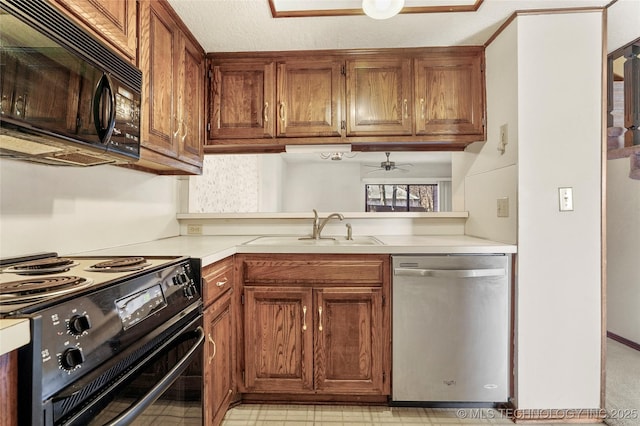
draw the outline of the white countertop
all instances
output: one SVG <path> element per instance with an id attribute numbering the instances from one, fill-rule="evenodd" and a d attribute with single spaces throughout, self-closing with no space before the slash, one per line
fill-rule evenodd
<path id="1" fill-rule="evenodd" d="M 374 236 L 384 244 L 382 245 L 350 246 L 268 245 L 242 245 L 259 237 L 259 236 L 244 235 L 246 236 L 179 236 L 142 243 L 82 253 L 84 255 L 111 255 L 118 256 L 137 255 L 142 256 L 183 255 L 201 259 L 203 267 L 236 253 L 287 253 L 374 254 L 437 254 L 454 253 L 458 254 L 473 253 L 479 254 L 496 253 L 517 253 L 517 246 L 463 235 L 436 235 L 430 236 L 394 235 Z"/>
<path id="2" fill-rule="evenodd" d="M 180 236 L 82 253 L 76 253 L 76 255 L 149 256 L 188 256 L 200 259 L 203 267 L 237 253 L 285 253 L 382 254 L 444 254 L 449 253 L 464 254 L 517 253 L 517 246 L 464 235 L 389 235 L 375 236 L 383 245 L 343 246 L 277 245 L 243 245 L 259 237 L 255 235 L 237 235 L 233 236 Z M 30 339 L 29 321 L 22 319 L 0 319 L 0 355 L 27 344 Z"/>

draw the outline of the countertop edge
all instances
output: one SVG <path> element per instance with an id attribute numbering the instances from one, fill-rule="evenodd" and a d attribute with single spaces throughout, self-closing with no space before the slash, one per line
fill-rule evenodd
<path id="1" fill-rule="evenodd" d="M 0 356 L 10 352 L 23 346 L 30 342 L 30 324 L 28 319 L 0 319 Z"/>
<path id="2" fill-rule="evenodd" d="M 373 235 L 385 245 L 349 246 L 326 246 L 246 245 L 246 243 L 259 237 L 261 235 L 197 236 L 187 236 L 183 235 L 143 243 L 105 249 L 85 253 L 81 255 L 135 255 L 140 256 L 163 255 L 186 255 L 200 260 L 202 268 L 234 254 L 270 254 L 377 254 L 468 254 L 517 253 L 517 245 L 504 243 L 463 235 L 425 235 L 421 236 L 399 235 Z"/>

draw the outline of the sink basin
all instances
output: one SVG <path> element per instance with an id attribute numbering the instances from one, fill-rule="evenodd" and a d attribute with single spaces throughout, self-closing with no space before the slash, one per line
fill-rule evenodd
<path id="1" fill-rule="evenodd" d="M 358 236 L 353 238 L 353 240 L 347 240 L 344 236 L 326 237 L 317 240 L 311 239 L 300 239 L 300 237 L 294 236 L 264 236 L 248 242 L 243 245 L 262 245 L 285 246 L 360 246 L 383 245 L 383 243 L 374 237 L 368 236 Z"/>

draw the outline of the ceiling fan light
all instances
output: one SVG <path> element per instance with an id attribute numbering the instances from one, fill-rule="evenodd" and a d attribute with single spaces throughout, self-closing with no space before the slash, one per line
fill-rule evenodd
<path id="1" fill-rule="evenodd" d="M 362 7 L 365 14 L 372 18 L 381 20 L 390 18 L 398 14 L 404 6 L 404 0 L 363 0 Z"/>

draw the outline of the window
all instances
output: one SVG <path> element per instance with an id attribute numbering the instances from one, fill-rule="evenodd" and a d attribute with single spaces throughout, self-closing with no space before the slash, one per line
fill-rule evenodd
<path id="1" fill-rule="evenodd" d="M 367 184 L 365 194 L 366 194 L 365 211 L 370 212 L 435 212 L 439 211 L 438 198 L 438 184 Z"/>

